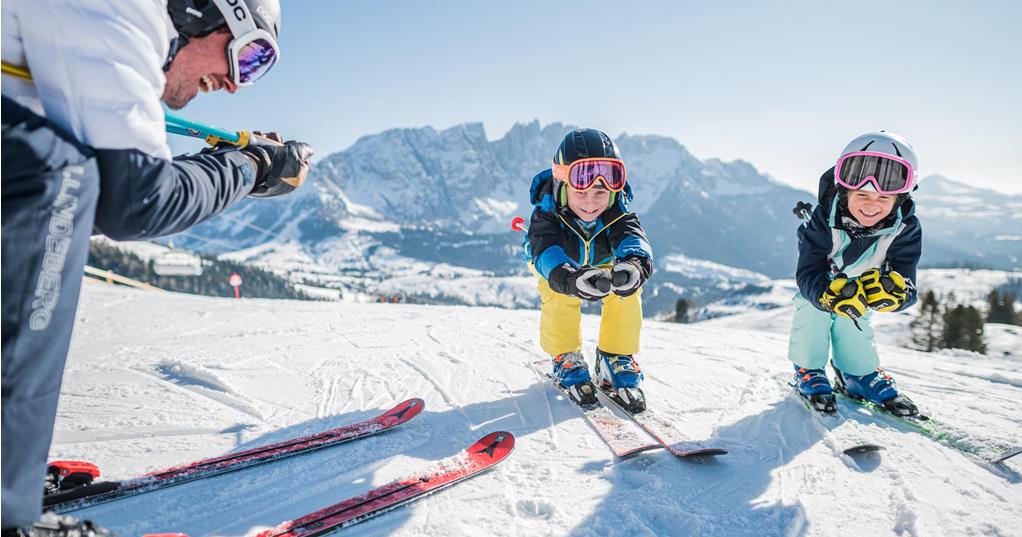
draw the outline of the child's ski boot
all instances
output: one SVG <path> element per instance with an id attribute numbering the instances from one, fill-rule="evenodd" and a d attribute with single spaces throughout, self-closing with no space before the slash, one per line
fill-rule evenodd
<path id="1" fill-rule="evenodd" d="M 794 386 L 798 394 L 804 399 L 811 408 L 819 412 L 832 413 L 836 411 L 836 399 L 824 369 L 808 369 L 795 365 Z"/>
<path id="2" fill-rule="evenodd" d="M 860 376 L 846 374 L 834 367 L 836 373 L 835 384 L 837 390 L 851 398 L 870 402 L 897 416 L 906 417 L 919 415 L 918 407 L 906 396 L 899 394 L 894 379 L 880 368 L 866 375 Z"/>
<path id="3" fill-rule="evenodd" d="M 597 348 L 596 376 L 601 389 L 620 404 L 624 409 L 633 414 L 643 412 L 646 408 L 646 401 L 643 391 L 638 386 L 644 376 L 633 356 L 610 354 Z"/>
<path id="4" fill-rule="evenodd" d="M 589 405 L 597 403 L 595 388 L 591 380 L 588 365 L 581 352 L 575 351 L 553 356 L 553 377 L 561 388 L 567 391 L 569 395 L 580 405 Z"/>

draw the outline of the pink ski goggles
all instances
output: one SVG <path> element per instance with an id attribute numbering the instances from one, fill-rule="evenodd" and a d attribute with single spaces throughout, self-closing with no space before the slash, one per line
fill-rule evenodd
<path id="1" fill-rule="evenodd" d="M 553 164 L 552 173 L 555 179 L 566 182 L 575 190 L 584 191 L 593 187 L 598 181 L 603 183 L 606 189 L 613 192 L 618 192 L 624 189 L 626 181 L 626 173 L 624 164 L 620 159 L 602 158 L 586 158 L 574 162 L 569 165 Z"/>
<path id="2" fill-rule="evenodd" d="M 890 195 L 910 192 L 914 186 L 915 171 L 909 162 L 901 158 L 884 153 L 869 151 L 858 151 L 841 156 L 838 160 L 834 171 L 836 183 L 851 190 L 860 190 L 868 183 L 872 183 L 875 190 L 881 194 Z"/>

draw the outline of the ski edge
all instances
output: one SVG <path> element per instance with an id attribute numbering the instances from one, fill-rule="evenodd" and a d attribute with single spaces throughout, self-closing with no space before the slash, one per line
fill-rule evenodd
<path id="1" fill-rule="evenodd" d="M 1008 460 L 1018 455 L 1022 454 L 1022 448 L 1015 448 L 1002 453 L 992 461 L 995 464 L 1004 464 Z"/>

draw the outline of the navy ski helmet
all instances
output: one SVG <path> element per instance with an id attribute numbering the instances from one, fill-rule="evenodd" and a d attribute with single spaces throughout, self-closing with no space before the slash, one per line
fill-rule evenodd
<path id="1" fill-rule="evenodd" d="M 588 128 L 584 129 L 576 129 L 566 134 L 554 155 L 553 164 L 568 165 L 579 160 L 589 158 L 610 158 L 623 160 L 617 146 L 606 133 L 596 129 Z M 555 199 L 560 206 L 567 206 L 567 184 L 560 181 L 560 185 L 555 185 Z M 616 192 L 612 192 L 608 204 L 612 206 L 616 200 Z"/>
<path id="2" fill-rule="evenodd" d="M 553 160 L 555 164 L 567 165 L 578 160 L 589 158 L 607 158 L 622 159 L 617 147 L 607 134 L 595 129 L 577 129 L 570 132 L 564 137 L 555 154 Z"/>

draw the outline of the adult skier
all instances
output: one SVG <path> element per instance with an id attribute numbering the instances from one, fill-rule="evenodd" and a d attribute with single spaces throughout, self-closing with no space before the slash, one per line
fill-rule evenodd
<path id="1" fill-rule="evenodd" d="M 836 408 L 832 387 L 824 370 L 831 350 L 838 388 L 855 398 L 867 400 L 903 417 L 918 414 L 917 405 L 899 392 L 891 375 L 878 368 L 879 360 L 870 319 L 873 312 L 895 312 L 904 310 L 916 302 L 916 268 L 921 252 L 921 228 L 910 193 L 915 189 L 918 164 L 914 149 L 901 135 L 880 131 L 856 137 L 842 151 L 835 165 L 820 177 L 818 204 L 807 223 L 799 228 L 799 255 L 796 277 L 799 288 L 789 343 L 789 358 L 794 364 L 796 389 L 815 409 L 830 412 Z"/>
<path id="2" fill-rule="evenodd" d="M 616 146 L 606 134 L 596 129 L 578 129 L 567 134 L 556 151 L 551 168 L 535 175 L 530 191 L 534 207 L 526 239 L 524 256 L 538 279 L 538 288 L 541 299 L 540 345 L 552 358 L 553 376 L 579 403 L 588 404 L 597 401 L 588 366 L 581 351 L 581 300 L 603 302 L 595 370 L 600 384 L 628 410 L 636 413 L 645 409 L 645 400 L 639 385 L 643 375 L 633 355 L 638 352 L 642 321 L 641 288 L 653 272 L 652 250 L 637 216 L 627 211 L 626 204 L 632 199 L 624 163 Z"/>
<path id="3" fill-rule="evenodd" d="M 279 59 L 280 6 L 277 0 L 148 0 L 129 2 L 90 0 L 69 3 L 52 0 L 4 0 L 2 11 L 2 268 L 2 535 L 90 535 L 107 533 L 91 524 L 50 516 L 40 521 L 42 489 L 60 387 L 90 236 L 94 231 L 118 239 L 138 239 L 176 233 L 212 217 L 247 196 L 274 196 L 290 192 L 303 183 L 312 151 L 305 143 L 257 137 L 249 146 L 171 158 L 161 101 L 175 110 L 184 106 L 201 91 L 234 91 L 258 81 Z M 31 81 L 8 75 L 29 72 Z"/>

